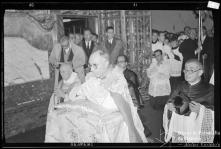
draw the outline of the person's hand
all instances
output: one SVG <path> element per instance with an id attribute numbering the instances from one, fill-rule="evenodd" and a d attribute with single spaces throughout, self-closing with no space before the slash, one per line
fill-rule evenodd
<path id="1" fill-rule="evenodd" d="M 200 104 L 194 101 L 192 101 L 189 103 L 189 107 L 191 111 L 192 112 L 196 112 L 194 113 L 199 114 L 200 108 Z"/>
<path id="2" fill-rule="evenodd" d="M 65 97 L 65 93 L 60 89 L 56 89 L 55 91 L 55 95 L 58 97 L 66 98 Z"/>
<path id="3" fill-rule="evenodd" d="M 168 110 L 173 111 L 175 111 L 176 110 L 174 104 L 172 103 L 167 103 L 167 106 Z"/>

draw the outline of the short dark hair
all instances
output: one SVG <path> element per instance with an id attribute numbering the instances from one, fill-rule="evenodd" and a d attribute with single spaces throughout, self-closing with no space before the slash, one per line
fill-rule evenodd
<path id="1" fill-rule="evenodd" d="M 114 27 L 113 26 L 109 26 L 106 28 L 106 32 L 110 29 L 114 30 Z"/>
<path id="2" fill-rule="evenodd" d="M 194 58 L 192 59 L 188 59 L 185 64 L 186 65 L 188 63 L 193 63 L 197 64 L 200 69 L 203 70 L 203 66 L 201 62 L 199 61 L 197 61 L 199 60 Z"/>
<path id="3" fill-rule="evenodd" d="M 152 29 L 152 34 L 157 33 L 155 34 L 159 35 L 159 31 L 158 31 L 154 29 Z"/>
<path id="4" fill-rule="evenodd" d="M 98 38 L 98 34 L 94 33 L 91 34 L 97 37 L 95 38 Z"/>
<path id="5" fill-rule="evenodd" d="M 90 28 L 85 28 L 83 32 L 84 34 L 85 31 L 89 31 L 91 34 L 92 32 Z"/>
<path id="6" fill-rule="evenodd" d="M 69 41 L 69 38 L 67 36 L 63 36 L 62 38 L 61 36 L 60 43 L 63 43 L 65 41 Z"/>
<path id="7" fill-rule="evenodd" d="M 170 41 L 172 42 L 173 41 L 177 41 L 178 40 L 178 36 L 174 34 L 171 38 Z"/>
<path id="8" fill-rule="evenodd" d="M 162 56 L 162 50 L 160 49 L 158 49 L 154 51 L 154 55 L 156 52 L 160 52 Z"/>
<path id="9" fill-rule="evenodd" d="M 165 40 L 168 40 L 170 42 L 171 39 L 167 36 L 166 35 Z"/>
<path id="10" fill-rule="evenodd" d="M 120 55 L 116 58 L 118 59 L 120 57 L 124 57 L 126 63 L 127 61 L 128 63 L 128 57 L 125 55 Z"/>
<path id="11" fill-rule="evenodd" d="M 191 29 L 191 27 L 190 26 L 186 26 L 185 25 L 184 30 L 187 28 Z"/>
<path id="12" fill-rule="evenodd" d="M 164 31 L 159 31 L 159 35 L 161 34 L 165 34 L 163 35 L 166 36 L 166 32 Z"/>
<path id="13" fill-rule="evenodd" d="M 190 110 L 189 111 L 189 106 L 185 109 L 183 109 L 185 110 L 181 112 L 180 109 L 183 105 L 184 106 L 185 103 L 189 103 L 190 101 L 189 97 L 182 92 L 180 92 L 175 96 L 173 97 L 171 101 L 173 104 L 175 108 L 177 113 L 181 115 L 183 115 L 189 112 Z"/>

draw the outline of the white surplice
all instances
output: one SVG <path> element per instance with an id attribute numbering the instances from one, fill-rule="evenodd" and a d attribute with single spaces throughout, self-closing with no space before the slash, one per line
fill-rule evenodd
<path id="1" fill-rule="evenodd" d="M 170 73 L 170 65 L 169 60 L 163 60 L 162 64 L 158 65 L 156 61 L 153 61 L 150 66 L 147 70 L 147 76 L 150 78 L 149 91 L 148 93 L 152 96 L 154 97 L 159 96 L 165 96 L 170 94 L 171 90 L 170 81 L 169 83 Z"/>
<path id="2" fill-rule="evenodd" d="M 171 139 L 172 143 L 212 143 L 214 138 L 214 111 L 208 109 L 202 105 L 200 106 L 200 110 L 198 115 L 192 111 L 189 116 L 181 115 L 178 114 L 173 111 L 170 119 L 168 119 L 168 106 L 166 105 L 164 109 L 163 120 L 163 125 L 165 132 L 165 142 L 169 142 Z"/>
<path id="3" fill-rule="evenodd" d="M 179 52 L 179 47 L 177 48 L 171 51 L 173 51 L 173 54 L 169 61 L 170 61 L 170 76 L 174 77 L 178 77 L 181 76 L 182 68 L 183 61 L 183 57 L 182 53 Z M 175 57 L 175 55 L 179 57 L 180 61 L 176 60 L 174 57 Z"/>

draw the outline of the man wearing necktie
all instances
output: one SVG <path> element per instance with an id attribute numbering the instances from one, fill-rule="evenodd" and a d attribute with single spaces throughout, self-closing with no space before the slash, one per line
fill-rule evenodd
<path id="1" fill-rule="evenodd" d="M 112 40 L 114 39 L 110 39 L 109 42 L 109 44 L 112 44 Z"/>
<path id="2" fill-rule="evenodd" d="M 117 57 L 120 55 L 124 55 L 124 50 L 123 43 L 119 38 L 118 40 L 115 36 L 114 38 L 114 28 L 111 26 L 110 26 L 106 28 L 106 34 L 107 38 L 105 40 L 101 45 L 101 48 L 100 49 L 106 52 L 110 55 L 110 63 L 112 64 L 116 64 L 117 60 Z"/>
<path id="3" fill-rule="evenodd" d="M 65 36 L 61 38 L 60 42 L 55 44 L 49 57 L 49 61 L 55 69 L 55 83 L 54 88 L 56 88 L 58 84 L 59 78 L 59 64 L 63 62 L 71 62 L 73 67 L 73 69 L 78 75 L 82 83 L 84 82 L 85 77 L 84 70 L 83 66 L 84 66 L 86 61 L 86 57 L 84 52 L 82 48 L 69 39 L 69 38 Z"/>
<path id="4" fill-rule="evenodd" d="M 95 48 L 96 47 L 94 41 L 92 39 L 92 35 L 91 30 L 87 28 L 87 29 L 84 30 L 84 37 L 79 45 L 82 47 L 85 53 L 87 58 L 86 57 L 86 62 L 84 66 L 85 70 L 89 69 L 88 68 L 88 60 L 91 54 Z"/>

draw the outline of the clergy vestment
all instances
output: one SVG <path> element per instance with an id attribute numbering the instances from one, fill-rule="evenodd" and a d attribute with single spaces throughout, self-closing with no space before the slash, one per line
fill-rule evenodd
<path id="1" fill-rule="evenodd" d="M 161 64 L 157 64 L 157 62 L 156 61 L 151 63 L 150 67 L 147 70 L 147 75 L 150 79 L 149 89 L 148 93 L 152 96 L 154 97 L 159 96 L 165 96 L 170 94 L 171 90 L 170 81 L 169 83 L 170 73 L 170 65 L 168 60 L 163 60 Z"/>

